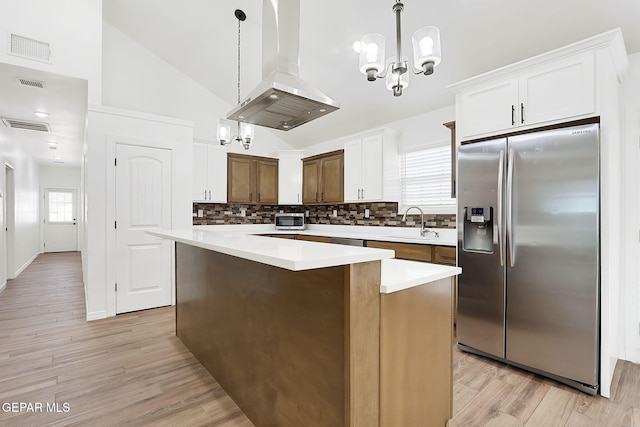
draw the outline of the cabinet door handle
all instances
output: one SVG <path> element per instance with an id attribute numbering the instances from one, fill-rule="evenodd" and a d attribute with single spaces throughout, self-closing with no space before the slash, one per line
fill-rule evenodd
<path id="1" fill-rule="evenodd" d="M 364 189 L 361 189 L 361 200 L 364 200 Z"/>
<path id="2" fill-rule="evenodd" d="M 515 105 L 512 105 L 512 126 L 516 125 L 515 124 Z"/>
<path id="3" fill-rule="evenodd" d="M 260 192 L 258 192 L 257 199 L 258 202 L 260 202 Z"/>
<path id="4" fill-rule="evenodd" d="M 324 201 L 324 192 L 322 192 L 321 195 L 321 201 Z"/>
<path id="5" fill-rule="evenodd" d="M 250 192 L 250 201 L 252 201 L 252 192 Z"/>
<path id="6" fill-rule="evenodd" d="M 209 200 L 213 199 L 211 197 L 211 190 L 209 190 Z"/>
<path id="7" fill-rule="evenodd" d="M 318 200 L 318 194 L 316 191 L 315 198 L 316 203 Z"/>
<path id="8" fill-rule="evenodd" d="M 520 111 L 521 117 L 521 124 L 524 124 L 524 105 L 525 104 L 521 103 L 521 113 Z"/>
<path id="9" fill-rule="evenodd" d="M 207 190 L 204 190 L 204 200 L 208 199 L 207 198 Z"/>

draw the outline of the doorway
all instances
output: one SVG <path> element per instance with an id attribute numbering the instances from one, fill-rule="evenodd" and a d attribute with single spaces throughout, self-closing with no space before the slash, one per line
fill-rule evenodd
<path id="1" fill-rule="evenodd" d="M 15 270 L 13 256 L 15 244 L 15 236 L 14 232 L 15 218 L 15 194 L 14 171 L 13 167 L 9 164 L 5 164 L 5 174 L 2 205 L 2 232 L 1 230 L 2 240 L 1 244 L 4 250 L 4 254 L 0 260 L 0 264 L 2 284 L 4 285 L 8 279 L 14 278 L 15 274 Z"/>
<path id="2" fill-rule="evenodd" d="M 171 215 L 172 151 L 167 149 L 138 146 L 117 143 L 115 147 L 117 163 L 115 167 L 116 233 L 116 310 L 116 314 L 169 305 L 172 301 L 171 254 L 171 243 L 167 240 L 146 234 L 148 230 L 166 229 L 171 227 Z"/>
<path id="3" fill-rule="evenodd" d="M 45 189 L 44 224 L 44 252 L 60 252 L 77 251 L 77 198 L 75 189 Z"/>

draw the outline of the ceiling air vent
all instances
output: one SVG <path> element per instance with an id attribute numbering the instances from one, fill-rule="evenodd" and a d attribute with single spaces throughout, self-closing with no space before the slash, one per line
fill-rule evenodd
<path id="1" fill-rule="evenodd" d="M 42 81 L 31 79 L 17 77 L 17 81 L 20 85 L 30 87 L 42 89 L 46 89 L 46 86 L 44 81 Z"/>
<path id="2" fill-rule="evenodd" d="M 49 43 L 44 42 L 15 34 L 10 34 L 10 54 L 42 62 L 51 63 L 51 47 Z"/>
<path id="3" fill-rule="evenodd" d="M 33 130 L 34 131 L 50 132 L 50 127 L 48 123 L 35 122 L 31 122 L 22 120 L 6 118 L 2 118 L 2 122 L 8 127 L 15 129 Z"/>

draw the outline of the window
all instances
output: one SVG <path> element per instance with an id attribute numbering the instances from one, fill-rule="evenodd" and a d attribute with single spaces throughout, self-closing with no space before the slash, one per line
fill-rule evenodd
<path id="1" fill-rule="evenodd" d="M 49 200 L 48 207 L 49 221 L 50 223 L 71 222 L 73 221 L 73 192 L 63 191 L 48 191 Z"/>
<path id="2" fill-rule="evenodd" d="M 451 148 L 449 144 L 445 145 L 411 152 L 401 155 L 401 209 L 403 210 L 411 206 L 419 206 L 427 213 L 456 213 L 456 201 L 451 196 Z"/>

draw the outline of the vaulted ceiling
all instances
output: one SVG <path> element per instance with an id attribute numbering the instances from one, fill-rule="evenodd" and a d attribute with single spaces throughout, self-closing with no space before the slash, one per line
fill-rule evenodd
<path id="1" fill-rule="evenodd" d="M 387 57 L 395 52 L 395 20 L 392 10 L 393 0 L 334 0 L 301 1 L 300 26 L 300 74 L 302 78 L 340 103 L 341 110 L 287 132 L 273 131 L 296 148 L 339 137 L 453 104 L 454 96 L 445 86 L 467 78 L 583 39 L 618 27 L 622 29 L 628 53 L 640 52 L 640 2 L 628 0 L 540 0 L 535 2 L 519 0 L 458 0 L 433 2 L 406 0 L 402 19 L 404 52 L 410 52 L 412 31 L 427 25 L 435 25 L 441 29 L 443 60 L 432 76 L 411 76 L 409 86 L 401 97 L 394 98 L 382 81 L 370 82 L 358 71 L 358 57 L 351 45 L 364 34 L 378 31 L 387 38 Z M 251 91 L 262 78 L 261 62 L 262 0 L 103 0 L 104 19 L 233 106 L 236 102 L 237 21 L 233 12 L 238 8 L 244 10 L 249 18 L 242 24 L 242 96 Z"/>

